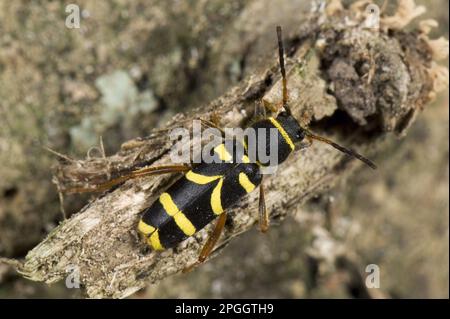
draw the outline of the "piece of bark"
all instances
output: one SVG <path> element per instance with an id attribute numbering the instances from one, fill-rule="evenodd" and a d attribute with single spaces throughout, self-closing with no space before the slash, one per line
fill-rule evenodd
<path id="1" fill-rule="evenodd" d="M 413 32 L 365 30 L 353 12 L 341 10 L 328 15 L 319 10 L 285 39 L 289 58 L 287 65 L 291 107 L 295 116 L 322 134 L 331 135 L 342 143 L 367 152 L 377 147 L 388 132 L 405 133 L 418 111 L 425 106 L 433 92 L 434 83 L 429 71 L 432 66 L 431 51 L 425 37 Z M 89 297 L 101 298 L 105 297 L 122 298 L 128 296 L 150 283 L 156 282 L 181 270 L 195 261 L 208 234 L 209 227 L 172 249 L 160 253 L 149 251 L 136 233 L 136 226 L 142 210 L 150 205 L 157 197 L 177 176 L 161 176 L 129 181 L 92 201 L 79 212 L 53 230 L 44 241 L 28 253 L 24 261 L 15 268 L 28 279 L 50 283 L 62 280 L 76 267 L 79 271 L 81 282 Z M 310 148 L 296 153 L 278 169 L 277 174 L 266 178 L 266 200 L 271 219 L 281 219 L 307 200 L 332 185 L 335 180 L 350 172 L 357 163 L 326 145 L 315 145 Z M 76 186 L 89 187 L 136 167 L 169 163 L 169 154 L 172 144 L 164 133 L 146 138 L 133 140 L 125 143 L 117 154 L 108 157 L 82 161 L 68 160 L 61 162 L 55 175 L 55 181 L 61 190 Z M 281 94 L 275 44 L 267 47 L 273 48 L 274 54 L 264 62 L 266 66 L 221 97 L 186 116 L 178 116 L 168 126 L 173 126 L 182 119 L 183 124 L 199 116 L 206 118 L 219 115 L 223 127 L 242 126 L 249 122 L 256 102 L 279 102 Z M 225 232 L 218 247 L 222 248 L 229 240 L 257 224 L 257 196 L 256 191 L 241 201 L 231 211 Z"/>

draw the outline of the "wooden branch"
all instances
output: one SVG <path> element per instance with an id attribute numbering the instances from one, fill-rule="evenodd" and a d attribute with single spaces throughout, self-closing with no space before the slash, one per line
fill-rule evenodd
<path id="1" fill-rule="evenodd" d="M 362 9 L 356 8 L 348 9 L 316 11 L 286 39 L 288 54 L 288 82 L 291 107 L 295 116 L 319 133 L 333 138 L 344 144 L 357 149 L 369 156 L 390 131 L 403 134 L 434 93 L 436 79 L 432 77 L 432 53 L 426 35 L 419 32 L 364 30 Z M 161 253 L 150 251 L 139 238 L 136 229 L 141 210 L 150 205 L 164 189 L 180 175 L 131 180 L 93 200 L 78 213 L 55 228 L 44 241 L 28 253 L 24 261 L 15 267 L 22 275 L 32 280 L 50 283 L 62 280 L 76 267 L 79 271 L 82 284 L 89 297 L 101 298 L 105 297 L 122 298 L 130 295 L 150 283 L 154 283 L 180 271 L 195 261 L 210 229 L 208 227 L 175 248 Z M 296 211 L 301 204 L 329 187 L 359 164 L 325 144 L 315 144 L 310 148 L 298 152 L 279 168 L 277 174 L 265 178 L 267 208 L 271 219 L 280 219 Z M 118 153 L 108 157 L 85 160 L 62 160 L 55 174 L 55 181 L 61 190 L 73 187 L 89 187 L 140 166 L 170 163 L 169 154 L 172 144 L 165 132 L 156 132 L 151 136 L 126 142 Z M 275 29 L 272 42 L 266 46 L 274 54 L 264 62 L 265 67 L 208 105 L 201 107 L 187 115 L 177 115 L 167 127 L 173 127 L 180 123 L 188 128 L 193 118 L 218 116 L 223 127 L 245 126 L 251 119 L 255 103 L 266 102 L 279 103 L 281 96 L 280 78 L 276 56 Z M 257 192 L 253 193 L 233 208 L 219 247 L 257 224 Z"/>

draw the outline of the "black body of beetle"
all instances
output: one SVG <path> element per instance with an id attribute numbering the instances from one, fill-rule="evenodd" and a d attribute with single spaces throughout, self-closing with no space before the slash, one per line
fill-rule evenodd
<path id="1" fill-rule="evenodd" d="M 243 148 L 243 155 L 240 160 L 235 158 L 237 153 L 235 143 L 223 143 L 214 148 L 215 155 L 223 162 L 219 163 L 202 163 L 188 172 L 165 192 L 159 198 L 154 204 L 144 211 L 139 226 L 139 230 L 144 236 L 151 247 L 156 250 L 173 247 L 204 227 L 230 207 L 246 194 L 251 192 L 260 185 L 262 178 L 260 161 L 250 162 L 247 152 L 247 147 Z M 256 134 L 256 141 L 258 141 L 258 134 L 265 134 L 266 139 L 267 155 L 270 150 L 270 130 L 277 130 L 277 165 L 285 161 L 289 155 L 295 148 L 295 144 L 302 141 L 305 135 L 297 120 L 286 112 L 282 112 L 276 119 L 272 117 L 256 122 L 251 126 Z"/>

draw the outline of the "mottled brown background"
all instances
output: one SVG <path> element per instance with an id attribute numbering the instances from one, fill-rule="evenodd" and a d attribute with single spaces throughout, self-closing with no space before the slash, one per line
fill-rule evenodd
<path id="1" fill-rule="evenodd" d="M 273 53 L 258 43 L 249 41 L 256 33 L 260 39 L 270 36 L 257 28 L 261 21 L 281 23 L 288 33 L 302 18 L 302 12 L 309 4 L 304 1 L 185 1 L 77 1 L 83 12 L 80 31 L 64 28 L 65 15 L 63 3 L 0 0 L 0 175 L 0 255 L 19 258 L 38 243 L 61 219 L 57 195 L 51 181 L 51 168 L 56 158 L 42 149 L 43 144 L 74 157 L 84 157 L 89 148 L 97 144 L 99 135 L 103 136 L 107 152 L 113 153 L 123 141 L 136 136 L 143 136 L 177 112 L 186 110 L 220 95 L 256 67 L 261 56 Z M 449 164 L 449 112 L 448 93 L 426 108 L 404 139 L 391 139 L 374 159 L 381 168 L 377 173 L 362 169 L 317 201 L 335 199 L 331 209 L 338 222 L 332 237 L 347 246 L 357 261 L 358 272 L 364 274 L 365 265 L 375 263 L 381 268 L 381 295 L 388 297 L 448 298 L 449 272 L 448 222 L 449 200 L 448 170 Z M 276 297 L 298 298 L 317 297 L 354 297 L 345 287 L 339 271 L 327 271 L 316 277 L 306 252 L 312 235 L 307 222 L 292 217 L 273 227 L 265 237 L 255 229 L 232 242 L 226 252 L 190 274 L 174 276 L 139 293 L 134 297 Z M 66 289 L 62 283 L 51 286 L 36 284 L 20 278 L 5 266 L 0 265 L 0 297 L 80 297 L 80 292 Z M 441 25 L 433 34 L 448 36 L 448 0 L 421 1 L 428 9 L 426 16 L 437 19 Z M 71 196 L 66 203 L 68 214 L 74 213 L 87 201 L 85 196 Z M 310 217 L 325 220 L 325 214 L 312 204 L 306 208 Z"/>

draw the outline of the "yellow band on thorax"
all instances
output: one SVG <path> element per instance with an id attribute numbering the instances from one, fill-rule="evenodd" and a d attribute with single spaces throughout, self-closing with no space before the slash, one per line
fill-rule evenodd
<path id="1" fill-rule="evenodd" d="M 294 150 L 295 148 L 295 146 L 288 134 L 282 126 L 275 118 L 271 117 L 269 117 L 270 122 L 275 126 L 291 149 Z"/>

